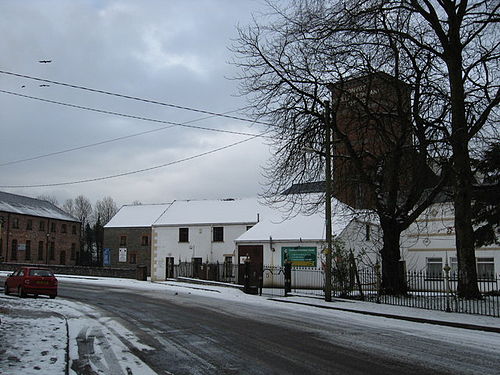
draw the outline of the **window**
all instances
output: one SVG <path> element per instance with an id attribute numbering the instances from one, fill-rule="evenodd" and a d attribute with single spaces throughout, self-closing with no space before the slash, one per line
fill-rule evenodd
<path id="1" fill-rule="evenodd" d="M 365 241 L 370 241 L 370 224 L 366 224 L 365 227 Z"/>
<path id="2" fill-rule="evenodd" d="M 141 243 L 142 246 L 148 246 L 149 244 L 149 237 L 147 236 L 142 236 Z"/>
<path id="3" fill-rule="evenodd" d="M 179 242 L 189 242 L 189 228 L 179 228 Z"/>
<path id="4" fill-rule="evenodd" d="M 67 226 L 66 224 L 62 224 L 61 227 L 61 233 L 67 233 Z"/>
<path id="5" fill-rule="evenodd" d="M 42 269 L 32 269 L 29 271 L 29 275 L 31 276 L 48 277 L 52 277 L 54 276 L 52 272 L 53 271 Z"/>
<path id="6" fill-rule="evenodd" d="M 31 242 L 30 240 L 26 240 L 25 249 L 25 260 L 31 260 Z"/>
<path id="7" fill-rule="evenodd" d="M 18 244 L 17 246 L 17 241 L 18 240 L 14 239 L 11 244 L 11 260 L 17 260 L 17 250 Z"/>
<path id="8" fill-rule="evenodd" d="M 494 273 L 494 258 L 477 258 L 476 260 L 477 270 L 477 274 L 479 279 L 494 279 L 495 274 Z"/>
<path id="9" fill-rule="evenodd" d="M 43 243 L 43 241 L 39 241 L 38 246 L 38 260 L 43 260 L 44 241 Z"/>
<path id="10" fill-rule="evenodd" d="M 55 260 L 55 244 L 54 242 L 50 242 L 49 253 L 49 259 L 51 260 Z"/>
<path id="11" fill-rule="evenodd" d="M 13 218 L 12 224 L 12 228 L 15 229 L 19 229 L 19 219 L 17 218 Z"/>
<path id="12" fill-rule="evenodd" d="M 125 236 L 121 236 L 120 239 L 120 246 L 126 246 L 127 242 L 127 237 Z"/>
<path id="13" fill-rule="evenodd" d="M 451 257 L 450 259 L 450 263 L 449 265 L 451 269 L 450 272 L 450 278 L 457 279 L 458 277 L 458 262 L 456 257 Z"/>
<path id="14" fill-rule="evenodd" d="M 76 234 L 77 233 L 76 230 L 76 225 L 72 225 L 72 234 Z"/>
<path id="15" fill-rule="evenodd" d="M 3 241 L 1 237 L 0 238 L 0 262 L 3 254 Z"/>
<path id="16" fill-rule="evenodd" d="M 429 278 L 442 278 L 442 271 L 443 269 L 442 258 L 426 258 L 427 263 L 426 276 Z"/>
<path id="17" fill-rule="evenodd" d="M 129 256 L 129 263 L 132 264 L 136 264 L 137 258 L 136 260 L 136 255 L 135 253 L 131 253 Z"/>
<path id="18" fill-rule="evenodd" d="M 40 221 L 39 224 L 39 231 L 45 231 L 45 223 L 44 221 Z"/>
<path id="19" fill-rule="evenodd" d="M 71 249 L 70 258 L 71 260 L 75 260 L 76 256 L 76 244 L 74 243 L 71 244 Z"/>
<path id="20" fill-rule="evenodd" d="M 56 223 L 52 222 L 50 227 L 50 231 L 54 233 L 56 232 Z"/>
<path id="21" fill-rule="evenodd" d="M 223 242 L 224 240 L 224 234 L 223 227 L 213 227 L 213 237 L 212 241 L 215 242 Z"/>
<path id="22" fill-rule="evenodd" d="M 32 230 L 32 219 L 28 219 L 26 225 L 26 229 L 28 230 Z"/>

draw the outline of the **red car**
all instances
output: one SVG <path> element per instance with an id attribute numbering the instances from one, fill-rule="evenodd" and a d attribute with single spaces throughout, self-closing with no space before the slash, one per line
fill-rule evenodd
<path id="1" fill-rule="evenodd" d="M 58 283 L 56 278 L 51 270 L 46 268 L 32 267 L 22 267 L 17 270 L 8 277 L 5 282 L 4 291 L 5 294 L 16 293 L 21 297 L 26 297 L 29 293 L 36 297 L 39 295 L 47 295 L 52 299 L 57 296 L 57 287 Z"/>

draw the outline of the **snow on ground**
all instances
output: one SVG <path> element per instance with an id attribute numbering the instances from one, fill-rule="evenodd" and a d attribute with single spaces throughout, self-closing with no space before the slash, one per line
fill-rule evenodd
<path id="1" fill-rule="evenodd" d="M 98 310 L 86 305 L 62 299 L 51 300 L 47 298 L 20 298 L 16 296 L 6 296 L 0 295 L 0 374 L 66 374 L 66 365 L 70 374 L 89 368 L 98 373 L 113 375 L 118 374 L 156 374 L 147 365 L 131 353 L 128 345 L 141 350 L 151 350 L 153 349 L 140 343 L 136 336 L 116 321 L 110 322 L 108 318 L 102 318 Z"/>
<path id="2" fill-rule="evenodd" d="M 11 297 L 0 297 L 0 374 L 64 374 L 66 365 L 67 334 L 65 317 L 55 312 L 40 312 L 37 308 L 25 309 L 18 299 Z"/>
<path id="3" fill-rule="evenodd" d="M 70 367 L 87 365 L 106 374 L 130 373 L 135 374 L 155 374 L 152 370 L 130 352 L 129 347 L 134 347 L 140 350 L 153 350 L 140 342 L 135 335 L 116 321 L 101 316 L 98 310 L 87 305 L 59 298 L 55 300 L 11 297 L 1 296 L 0 301 L 0 344 L 0 375 L 5 368 L 4 374 L 16 373 L 18 369 L 26 374 L 37 373 L 63 374 L 65 363 L 65 318 L 68 322 Z M 173 281 L 153 283 L 149 281 L 96 277 L 56 275 L 60 281 L 141 291 L 170 294 L 195 295 L 248 304 L 269 309 L 281 308 L 296 314 L 311 315 L 334 319 L 404 332 L 410 336 L 424 337 L 447 342 L 454 342 L 495 352 L 500 345 L 500 335 L 495 333 L 411 322 L 316 307 L 329 307 L 347 310 L 395 315 L 440 321 L 500 328 L 499 318 L 427 310 L 357 301 L 335 299 L 330 303 L 317 298 L 295 296 L 270 299 L 242 293 L 239 289 L 225 286 L 204 285 Z M 43 312 L 44 316 L 37 321 L 26 317 L 33 312 Z M 3 340 L 14 343 L 6 351 Z M 27 338 L 26 332 L 30 332 L 27 344 L 22 342 Z M 297 302 L 301 304 L 284 303 L 280 301 Z M 23 314 L 11 313 L 23 310 Z M 9 273 L 0 271 L 1 276 Z M 42 368 L 36 371 L 35 366 Z"/>

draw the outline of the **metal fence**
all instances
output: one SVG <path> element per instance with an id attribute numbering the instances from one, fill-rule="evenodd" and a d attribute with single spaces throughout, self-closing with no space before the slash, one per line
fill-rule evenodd
<path id="1" fill-rule="evenodd" d="M 167 271 L 167 278 L 177 278 L 182 277 L 229 283 L 237 283 L 238 266 L 231 263 L 204 263 L 182 262 L 180 264 L 171 266 Z"/>
<path id="2" fill-rule="evenodd" d="M 481 292 L 482 299 L 469 300 L 457 297 L 457 279 L 446 274 L 431 275 L 425 272 L 405 272 L 406 295 L 400 296 L 386 295 L 381 292 L 382 285 L 380 272 L 371 269 L 339 271 L 333 268 L 332 275 L 332 289 L 334 297 L 355 299 L 378 303 L 426 309 L 500 317 L 500 275 L 479 275 L 478 287 Z M 284 296 L 288 294 L 324 297 L 324 289 L 325 277 L 323 269 L 307 267 L 291 267 L 291 286 L 289 291 L 285 293 L 285 268 L 280 266 L 264 266 L 260 268 L 262 274 L 258 279 L 254 278 L 255 288 L 259 288 L 259 293 L 268 296 Z M 172 266 L 167 277 L 184 277 L 223 282 L 244 284 L 243 267 L 230 263 L 198 263 L 187 262 Z"/>
<path id="3" fill-rule="evenodd" d="M 350 298 L 379 303 L 425 309 L 500 317 L 500 275 L 486 275 L 478 279 L 478 286 L 482 296 L 481 299 L 466 299 L 457 297 L 457 279 L 440 275 L 430 275 L 425 272 L 405 272 L 405 279 L 407 294 L 400 296 L 388 295 L 381 293 L 381 275 L 372 269 L 366 269 L 345 274 L 340 278 L 333 272 L 332 288 L 334 297 Z M 307 295 L 324 296 L 324 273 L 322 269 L 314 269 L 292 268 L 292 293 L 299 295 Z"/>

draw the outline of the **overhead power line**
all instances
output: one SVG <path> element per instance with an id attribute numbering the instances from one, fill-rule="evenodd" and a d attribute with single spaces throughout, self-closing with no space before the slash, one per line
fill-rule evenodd
<path id="1" fill-rule="evenodd" d="M 143 98 L 97 89 L 84 86 L 56 81 L 12 72 L 0 70 L 0 74 L 8 75 L 23 78 L 62 86 L 92 92 L 116 97 L 148 103 L 194 112 L 241 121 L 259 124 L 269 126 L 274 126 L 271 124 L 259 121 L 256 121 L 246 118 L 219 113 L 201 109 L 162 102 L 150 99 Z"/>
<path id="2" fill-rule="evenodd" d="M 170 121 L 154 119 L 140 116 L 132 115 L 89 107 L 51 100 L 18 93 L 0 89 L 0 93 L 3 93 L 16 96 L 63 106 L 89 111 L 117 116 L 151 122 L 164 124 L 168 124 L 171 126 L 164 126 L 160 128 L 115 138 L 94 143 L 71 148 L 21 159 L 0 163 L 0 167 L 39 159 L 51 156 L 62 154 L 87 148 L 101 145 L 131 138 L 138 136 L 169 129 L 176 126 L 218 132 L 248 136 L 262 136 L 257 134 L 234 131 L 198 126 L 188 124 L 195 122 L 215 117 L 212 115 L 180 123 Z"/>
<path id="3" fill-rule="evenodd" d="M 166 167 L 184 162 L 202 157 L 211 154 L 233 147 L 264 135 L 265 133 L 258 135 L 214 149 L 205 152 L 181 159 L 159 165 L 151 167 L 126 172 L 107 176 L 87 179 L 63 182 L 55 183 L 38 184 L 28 185 L 1 185 L 0 188 L 30 188 L 49 187 L 71 185 L 93 182 L 111 179 L 130 175 L 153 170 Z"/>

